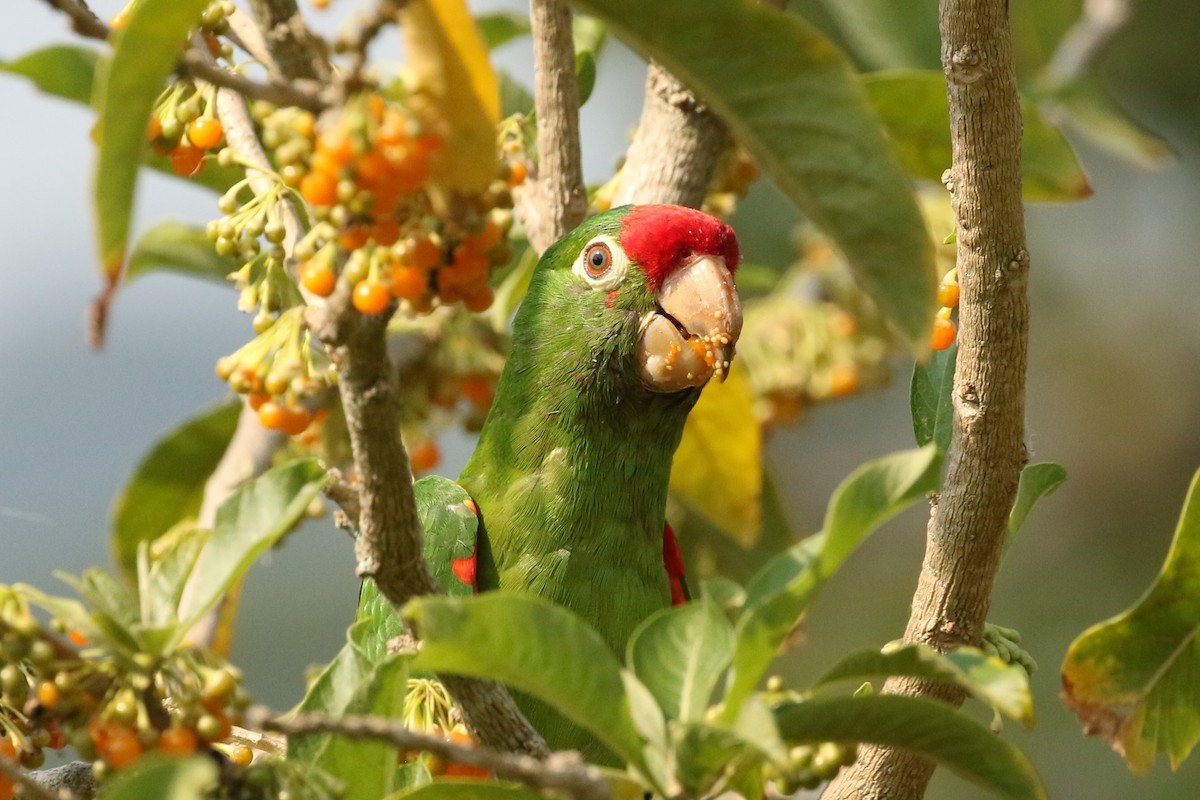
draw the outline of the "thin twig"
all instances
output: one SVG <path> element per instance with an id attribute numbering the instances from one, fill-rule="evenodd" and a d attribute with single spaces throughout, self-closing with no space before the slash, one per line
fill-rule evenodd
<path id="1" fill-rule="evenodd" d="M 107 39 L 109 32 L 108 26 L 95 15 L 82 0 L 44 0 L 52 7 L 66 14 L 70 19 L 72 29 L 81 35 L 90 38 Z"/>
<path id="2" fill-rule="evenodd" d="M 372 8 L 359 16 L 354 27 L 347 31 L 334 42 L 334 51 L 347 56 L 347 66 L 338 78 L 344 96 L 350 95 L 360 90 L 364 84 L 362 72 L 366 62 L 367 51 L 371 43 L 386 26 L 396 23 L 398 13 L 407 4 L 407 0 L 378 0 Z"/>
<path id="3" fill-rule="evenodd" d="M 539 254 L 583 220 L 587 209 L 587 197 L 582 175 L 579 124 L 579 94 L 576 80 L 571 12 L 558 0 L 531 0 L 530 21 L 534 46 L 535 70 L 535 97 L 538 165 L 536 177 L 525 191 L 528 196 L 521 205 L 522 222 L 530 242 Z"/>
<path id="4" fill-rule="evenodd" d="M 44 786 L 30 775 L 20 768 L 18 764 L 0 756 L 0 773 L 13 783 L 20 787 L 22 796 L 26 800 L 78 800 L 77 795 L 66 788 L 60 788 L 54 792 Z"/>
<path id="5" fill-rule="evenodd" d="M 526 755 L 513 754 L 481 746 L 465 746 L 440 737 L 411 730 L 397 721 L 373 716 L 355 715 L 332 717 L 320 714 L 295 714 L 290 716 L 264 719 L 261 724 L 262 729 L 283 733 L 290 737 L 326 733 L 331 733 L 357 739 L 385 741 L 403 750 L 428 752 L 447 762 L 457 763 L 489 769 L 499 778 L 517 781 L 535 789 L 558 791 L 581 800 L 606 800 L 612 796 L 609 787 L 596 769 L 585 764 L 575 751 L 555 753 L 543 760 Z"/>
<path id="6" fill-rule="evenodd" d="M 294 0 L 249 0 L 252 15 L 264 33 L 268 48 L 284 76 L 293 80 L 304 79 L 313 80 L 324 86 L 329 85 L 332 78 L 332 68 L 328 59 L 327 46 L 323 39 L 308 27 Z"/>

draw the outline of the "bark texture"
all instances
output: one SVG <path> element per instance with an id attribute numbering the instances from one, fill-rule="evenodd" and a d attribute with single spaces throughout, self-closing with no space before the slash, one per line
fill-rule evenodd
<path id="1" fill-rule="evenodd" d="M 981 640 L 1009 514 L 1027 455 L 1024 443 L 1024 404 L 1028 323 L 1027 280 L 1030 256 L 1026 250 L 1021 186 L 1020 148 L 1022 129 L 1006 0 L 941 0 L 942 63 L 947 80 L 954 161 L 944 179 L 951 194 L 958 229 L 957 264 L 961 289 L 958 362 L 953 387 L 954 424 L 943 491 L 932 503 L 925 558 L 905 637 L 942 651 Z M 824 795 L 828 800 L 911 800 L 922 797 L 935 766 L 930 761 L 903 752 L 872 747 L 862 748 L 857 764 L 842 773 Z M 909 680 L 893 680 L 884 685 L 887 692 L 936 697 L 960 704 L 959 693 Z"/>

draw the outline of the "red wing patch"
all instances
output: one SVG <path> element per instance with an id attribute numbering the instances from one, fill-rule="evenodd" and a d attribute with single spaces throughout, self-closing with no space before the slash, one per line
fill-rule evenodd
<path id="1" fill-rule="evenodd" d="M 664 524 L 663 543 L 663 556 L 664 566 L 670 582 L 672 606 L 682 605 L 690 599 L 685 580 L 685 569 L 681 551 L 672 529 L 668 524 Z"/>
<path id="2" fill-rule="evenodd" d="M 476 581 L 478 547 L 477 543 L 475 548 L 470 556 L 465 557 L 458 559 L 452 560 L 452 569 L 458 579 L 463 583 L 472 587 L 477 595 L 479 591 Z"/>

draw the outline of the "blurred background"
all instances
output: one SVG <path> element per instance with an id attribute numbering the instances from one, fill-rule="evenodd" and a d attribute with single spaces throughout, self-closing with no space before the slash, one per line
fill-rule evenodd
<path id="1" fill-rule="evenodd" d="M 1033 461 L 1059 461 L 1068 472 L 1068 482 L 1036 510 L 998 577 L 991 620 L 1018 629 L 1042 669 L 1034 676 L 1038 724 L 1032 732 L 1010 726 L 1007 734 L 1030 756 L 1056 798 L 1192 800 L 1200 795 L 1200 757 L 1173 774 L 1161 759 L 1147 779 L 1135 778 L 1103 742 L 1083 738 L 1074 717 L 1058 703 L 1058 668 L 1069 643 L 1081 630 L 1130 606 L 1152 580 L 1163 560 L 1192 473 L 1200 464 L 1200 66 L 1194 55 L 1200 8 L 1193 0 L 1143 0 L 1097 62 L 1098 80 L 1130 116 L 1168 142 L 1174 156 L 1152 170 L 1098 148 L 1079 128 L 1067 130 L 1096 194 L 1082 203 L 1029 206 L 1032 321 L 1027 425 Z M 106 350 L 90 351 L 83 332 L 87 305 L 99 289 L 90 207 L 92 114 L 81 107 L 42 97 L 23 79 L 0 75 L 0 234 L 5 242 L 0 307 L 0 583 L 23 581 L 57 592 L 55 573 L 111 563 L 106 537 L 112 500 L 149 446 L 161 435 L 225 395 L 212 364 L 252 336 L 250 318 L 235 311 L 232 291 L 159 272 L 127 288 L 114 305 Z M 257 699 L 283 709 L 303 692 L 305 665 L 326 662 L 340 647 L 357 595 L 350 542 L 326 521 L 309 524 L 251 573 L 232 656 Z M 907 401 L 909 364 L 896 362 L 891 389 L 817 407 L 799 425 L 773 434 L 766 453 L 796 534 L 816 531 L 832 488 L 861 461 L 913 444 Z M 785 674 L 798 680 L 814 677 L 852 648 L 875 647 L 902 634 L 922 555 L 926 514 L 919 508 L 891 523 L 856 554 L 819 599 L 806 621 L 804 646 L 785 657 Z M 615 42 L 602 55 L 595 94 L 583 112 L 584 165 L 590 181 L 609 177 L 640 111 L 645 66 Z M 775 264 L 793 260 L 788 238 L 798 217 L 778 192 L 760 182 L 733 218 L 749 260 Z M 870 46 L 870 25 L 831 2 L 806 1 L 792 5 L 858 54 L 864 67 L 937 66 L 936 37 L 926 36 L 902 53 Z M 1024 80 L 1045 63 L 1081 5 L 1071 0 L 1014 0 L 1012 8 Z M 139 189 L 138 228 L 172 217 L 200 224 L 218 215 L 212 194 L 145 172 Z M 0 60 L 72 38 L 63 21 L 37 0 L 9 2 L 0 36 Z M 527 41 L 516 41 L 498 51 L 497 61 L 528 83 L 533 69 Z M 445 436 L 443 473 L 456 475 L 473 444 L 466 436 Z M 929 797 L 966 799 L 979 793 L 950 775 L 938 775 Z M 887 12 L 929 29 L 931 3 L 921 1 Z M 330 31 L 353 6 L 344 0 L 312 15 Z M 371 54 L 398 58 L 397 37 L 383 37 Z M 522 8 L 521 2 L 472 2 L 473 9 Z M 124 3 L 104 0 L 93 7 L 105 19 Z"/>

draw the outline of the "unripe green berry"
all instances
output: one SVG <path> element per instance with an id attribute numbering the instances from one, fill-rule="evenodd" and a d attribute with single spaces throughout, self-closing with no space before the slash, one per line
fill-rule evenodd
<path id="1" fill-rule="evenodd" d="M 273 244 L 278 244 L 282 243 L 286 236 L 286 229 L 284 225 L 276 221 L 266 225 L 263 232 L 267 240 Z"/>

